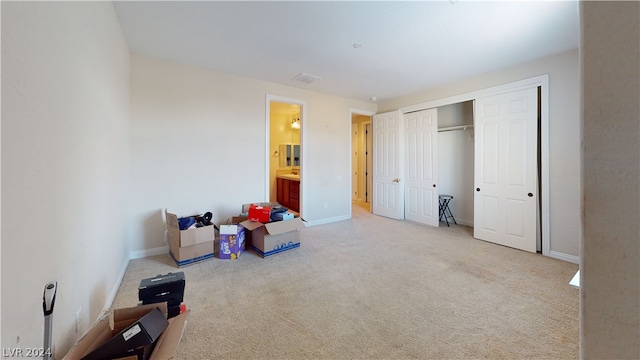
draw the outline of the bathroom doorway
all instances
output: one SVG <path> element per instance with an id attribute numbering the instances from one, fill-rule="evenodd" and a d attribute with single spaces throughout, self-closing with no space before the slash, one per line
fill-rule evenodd
<path id="1" fill-rule="evenodd" d="M 303 140 L 303 128 L 305 108 L 305 102 L 300 100 L 268 96 L 267 101 L 267 152 L 268 156 L 267 163 L 267 197 L 269 202 L 277 202 L 300 216 L 303 212 L 304 203 L 303 198 L 304 191 L 303 172 L 304 161 Z"/>

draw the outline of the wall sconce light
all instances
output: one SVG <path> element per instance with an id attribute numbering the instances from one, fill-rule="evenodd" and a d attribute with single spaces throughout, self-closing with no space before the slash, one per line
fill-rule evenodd
<path id="1" fill-rule="evenodd" d="M 297 119 L 293 119 L 291 123 L 291 128 L 294 129 L 300 129 L 300 120 L 298 117 Z"/>

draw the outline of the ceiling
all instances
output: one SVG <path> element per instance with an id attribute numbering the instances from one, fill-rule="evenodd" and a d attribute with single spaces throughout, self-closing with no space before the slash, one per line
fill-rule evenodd
<path id="1" fill-rule="evenodd" d="M 115 1 L 114 5 L 131 52 L 217 71 L 359 100 L 370 101 L 390 99 L 577 48 L 579 44 L 578 0 L 552 1 L 452 1 L 282 1 L 278 2 L 264 1 Z M 310 83 L 292 80 L 301 73 L 319 77 Z"/>

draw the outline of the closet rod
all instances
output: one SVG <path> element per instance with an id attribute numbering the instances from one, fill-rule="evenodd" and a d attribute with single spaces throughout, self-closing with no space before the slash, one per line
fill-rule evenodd
<path id="1" fill-rule="evenodd" d="M 439 128 L 438 131 L 438 132 L 442 132 L 459 130 L 463 130 L 472 129 L 473 127 L 473 125 L 459 125 L 461 126 L 456 126 Z"/>

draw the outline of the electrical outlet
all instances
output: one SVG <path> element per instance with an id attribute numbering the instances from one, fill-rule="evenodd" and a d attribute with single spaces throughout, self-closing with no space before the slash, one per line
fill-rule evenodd
<path id="1" fill-rule="evenodd" d="M 78 333 L 79 333 L 81 324 L 82 316 L 82 307 L 81 307 L 76 311 L 75 318 L 75 332 Z"/>

